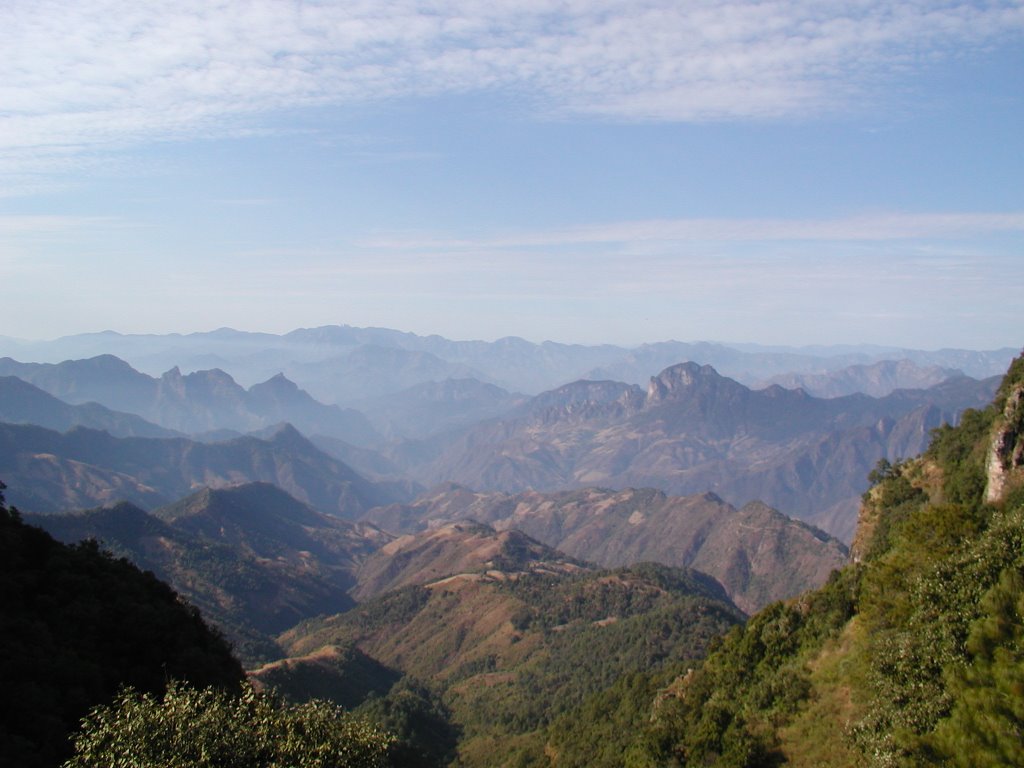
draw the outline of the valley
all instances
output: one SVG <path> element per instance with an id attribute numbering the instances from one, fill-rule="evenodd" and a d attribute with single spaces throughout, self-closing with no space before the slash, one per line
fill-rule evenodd
<path id="1" fill-rule="evenodd" d="M 229 641 L 253 685 L 300 703 L 317 697 L 347 707 L 396 733 L 395 765 L 522 766 L 609 765 L 705 761 L 711 754 L 751 766 L 774 755 L 808 766 L 822 759 L 810 713 L 834 703 L 826 675 L 838 653 L 876 653 L 860 627 L 881 605 L 875 574 L 916 514 L 936 515 L 927 504 L 972 505 L 977 484 L 946 486 L 987 448 L 973 448 L 950 459 L 948 447 L 965 430 L 982 442 L 977 413 L 1016 412 L 1013 376 L 974 378 L 939 362 L 988 365 L 979 353 L 860 363 L 846 351 L 823 373 L 819 357 L 705 348 L 723 360 L 751 365 L 745 385 L 705 363 L 685 360 L 648 373 L 646 388 L 627 380 L 579 379 L 528 395 L 501 387 L 513 380 L 526 392 L 567 364 L 627 371 L 619 351 L 500 342 L 488 345 L 341 327 L 266 339 L 220 332 L 196 341 L 196 351 L 216 347 L 225 366 L 237 356 L 276 363 L 307 378 L 294 382 L 281 370 L 245 388 L 223 369 L 150 376 L 111 354 L 54 363 L 0 360 L 0 475 L 21 518 L 69 545 L 88 539 L 167 583 Z M 993 498 L 1001 505 L 1018 483 L 1015 427 L 1010 426 L 994 460 L 1007 467 Z M 189 345 L 124 337 L 110 347 L 152 361 Z M 712 728 L 692 703 L 726 687 L 741 692 Z M 372 397 L 353 383 L 376 365 L 381 386 Z M 672 347 L 631 351 L 628 364 L 655 359 Z M 984 532 L 986 522 L 950 523 L 950 530 Z M 510 377 L 526 364 L 538 364 L 534 379 Z M 874 691 L 871 673 L 847 684 Z M 316 399 L 330 389 L 345 406 Z M 968 557 L 944 538 L 941 551 Z M 717 742 L 693 740 L 718 728 Z"/>

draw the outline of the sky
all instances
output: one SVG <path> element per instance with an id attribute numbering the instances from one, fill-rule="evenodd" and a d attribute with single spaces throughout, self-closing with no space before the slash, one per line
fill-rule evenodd
<path id="1" fill-rule="evenodd" d="M 302 2 L 284 0 L 70 1 L 4 0 L 0 16 L 0 335 L 33 340 L 110 329 L 126 333 L 195 332 L 223 327 L 272 332 L 331 324 L 386 327 L 459 339 L 523 338 L 588 344 L 710 340 L 790 345 L 855 343 L 986 349 L 1024 344 L 1024 1 L 731 0 L 475 0 Z"/>

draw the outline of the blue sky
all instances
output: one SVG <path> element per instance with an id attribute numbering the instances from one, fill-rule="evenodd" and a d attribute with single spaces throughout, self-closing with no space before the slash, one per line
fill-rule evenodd
<path id="1" fill-rule="evenodd" d="M 124 332 L 186 332 L 225 327 L 276 332 L 324 324 L 377 325 L 462 339 L 518 335 L 536 341 L 638 343 L 672 338 L 796 344 L 868 342 L 928 348 L 1021 346 L 1024 284 L 1024 2 L 727 2 L 723 0 L 418 2 L 28 2 L 9 0 L 0 7 L 0 279 L 4 301 L 0 335 L 37 339 L 108 328 Z"/>

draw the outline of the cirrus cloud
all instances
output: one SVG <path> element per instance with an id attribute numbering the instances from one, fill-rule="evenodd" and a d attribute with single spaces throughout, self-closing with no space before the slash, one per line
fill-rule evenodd
<path id="1" fill-rule="evenodd" d="M 14 0 L 0 10 L 0 168 L 9 173 L 64 168 L 73 157 L 141 141 L 224 135 L 260 127 L 259 115 L 315 105 L 344 105 L 413 96 L 505 90 L 518 92 L 537 114 L 656 121 L 742 120 L 815 115 L 836 110 L 875 91 L 892 73 L 1022 32 L 1024 5 L 1014 1 L 963 2 L 936 0 L 821 3 L 810 0 L 778 0 L 754 3 L 731 0 L 495 0 L 300 2 L 293 0 L 184 0 L 173 4 L 111 0 L 29 2 Z"/>

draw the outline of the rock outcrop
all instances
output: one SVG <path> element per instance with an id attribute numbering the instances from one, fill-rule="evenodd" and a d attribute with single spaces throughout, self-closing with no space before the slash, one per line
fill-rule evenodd
<path id="1" fill-rule="evenodd" d="M 991 504 L 1003 500 L 1008 492 L 1024 481 L 1024 381 L 1017 381 L 1009 385 L 1002 413 L 997 420 L 986 462 L 986 485 L 985 500 Z"/>

